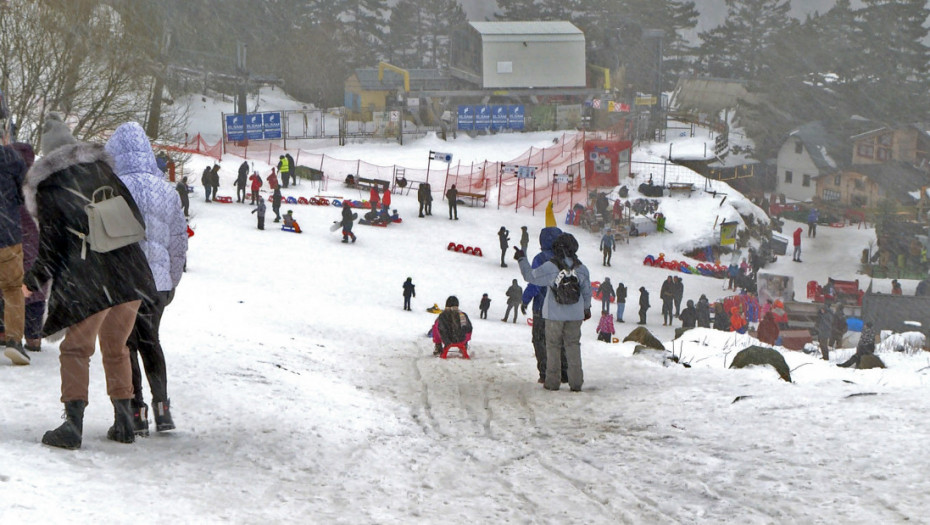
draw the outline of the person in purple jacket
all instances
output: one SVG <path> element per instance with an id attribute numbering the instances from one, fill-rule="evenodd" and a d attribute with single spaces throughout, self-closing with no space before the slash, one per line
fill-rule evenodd
<path id="1" fill-rule="evenodd" d="M 142 301 L 133 330 L 128 341 L 134 389 L 133 410 L 134 431 L 139 435 L 148 435 L 147 407 L 142 394 L 141 374 L 136 355 L 141 357 L 151 391 L 156 430 L 160 432 L 175 429 L 169 406 L 165 360 L 159 337 L 160 323 L 164 310 L 172 300 L 185 266 L 188 239 L 187 228 L 178 194 L 159 174 L 151 146 L 142 127 L 137 122 L 129 122 L 119 126 L 106 144 L 106 150 L 114 159 L 116 174 L 130 192 L 145 220 L 146 236 L 140 243 L 155 280 L 157 294 Z"/>

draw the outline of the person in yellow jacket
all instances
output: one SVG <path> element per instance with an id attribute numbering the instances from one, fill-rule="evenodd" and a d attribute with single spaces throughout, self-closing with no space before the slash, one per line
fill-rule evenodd
<path id="1" fill-rule="evenodd" d="M 289 185 L 289 180 L 291 171 L 291 167 L 289 161 L 285 155 L 279 155 L 279 161 L 277 167 L 282 179 L 282 186 L 286 189 Z"/>

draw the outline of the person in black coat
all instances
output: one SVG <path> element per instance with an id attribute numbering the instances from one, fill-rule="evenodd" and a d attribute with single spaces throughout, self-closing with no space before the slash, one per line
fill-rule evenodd
<path id="1" fill-rule="evenodd" d="M 59 116 L 50 114 L 46 120 L 42 142 L 43 155 L 28 172 L 23 189 L 27 209 L 38 219 L 40 242 L 38 258 L 23 279 L 30 295 L 50 280 L 53 284 L 48 297 L 48 312 L 43 334 L 47 336 L 68 328 L 60 345 L 61 399 L 65 405 L 66 422 L 58 428 L 45 433 L 41 442 L 51 446 L 73 449 L 81 447 L 84 411 L 88 401 L 89 363 L 97 342 L 101 350 L 108 393 L 114 406 L 115 422 L 106 434 L 109 439 L 125 443 L 134 442 L 132 402 L 133 391 L 127 339 L 132 330 L 141 298 L 157 294 L 153 275 L 138 242 L 105 253 L 86 248 L 82 239 L 70 231 L 88 232 L 88 219 L 84 207 L 97 189 L 105 185 L 125 199 L 136 219 L 144 225 L 144 219 L 126 187 L 114 173 L 112 160 L 102 145 L 78 143 Z"/>
<path id="2" fill-rule="evenodd" d="M 487 293 L 484 293 L 480 301 L 479 305 L 480 319 L 487 319 L 487 316 L 491 301 Z M 525 315 L 525 304 L 524 306 L 523 311 Z"/>
<path id="3" fill-rule="evenodd" d="M 244 203 L 246 196 L 246 188 L 249 172 L 250 171 L 248 162 L 244 161 L 239 167 L 235 184 L 237 193 L 237 203 Z"/>
<path id="4" fill-rule="evenodd" d="M 663 326 L 671 325 L 673 321 L 674 286 L 673 277 L 669 275 L 660 288 L 660 298 L 662 302 Z"/>
<path id="5" fill-rule="evenodd" d="M 412 282 L 412 278 L 408 277 L 402 286 L 403 288 L 404 310 L 411 311 L 411 297 L 415 297 L 415 286 Z"/>
<path id="6" fill-rule="evenodd" d="M 289 153 L 285 153 L 285 157 L 288 162 L 290 173 L 291 179 L 294 185 L 298 185 L 297 166 L 293 157 Z M 284 186 L 287 187 L 287 185 Z"/>
<path id="7" fill-rule="evenodd" d="M 627 294 L 627 288 L 622 282 L 618 284 L 616 290 L 617 314 L 616 322 L 624 323 L 622 318 L 625 310 L 625 305 Z"/>
<path id="8" fill-rule="evenodd" d="M 427 183 L 421 183 L 418 187 L 417 197 L 419 204 L 419 213 L 418 217 L 423 218 L 423 217 L 432 215 L 431 210 L 432 198 L 430 185 Z"/>
<path id="9" fill-rule="evenodd" d="M 650 306 L 649 299 L 649 294 L 645 287 L 642 287 L 638 290 L 640 291 L 639 306 L 640 306 L 639 313 L 640 320 L 638 324 L 642 325 L 646 324 L 646 312 Z"/>
<path id="10" fill-rule="evenodd" d="M 699 299 L 695 309 L 696 311 L 696 318 L 697 326 L 705 328 L 710 328 L 710 311 L 709 302 L 705 294 L 702 294 Z"/>
<path id="11" fill-rule="evenodd" d="M 215 201 L 216 200 L 218 188 L 220 184 L 220 179 L 219 175 L 220 165 L 218 164 L 214 164 L 211 170 L 210 175 L 210 179 L 212 187 L 212 200 Z"/>
<path id="12" fill-rule="evenodd" d="M 276 216 L 273 222 L 278 223 L 281 219 L 280 209 L 282 201 L 282 196 L 280 188 L 277 184 L 273 190 L 272 201 L 272 209 Z M 244 203 L 244 196 L 243 201 Z"/>
<path id="13" fill-rule="evenodd" d="M 185 218 L 189 218 L 189 197 L 187 189 L 187 177 L 185 176 L 180 179 L 175 188 L 178 194 L 180 199 L 183 212 Z"/>
<path id="14" fill-rule="evenodd" d="M 713 329 L 728 332 L 730 331 L 730 324 L 729 317 L 726 312 L 722 301 L 715 304 L 714 310 Z"/>
<path id="15" fill-rule="evenodd" d="M 673 283 L 672 287 L 675 310 L 675 314 L 676 316 L 680 315 L 680 305 L 682 301 L 683 297 L 683 281 L 681 277 L 675 276 L 673 279 Z"/>
<path id="16" fill-rule="evenodd" d="M 499 240 L 501 251 L 501 267 L 507 267 L 505 260 L 506 253 L 509 245 L 509 232 L 503 225 L 498 232 Z"/>
<path id="17" fill-rule="evenodd" d="M 682 323 L 682 328 L 690 329 L 696 326 L 697 315 L 694 303 L 692 300 L 688 300 L 685 308 L 678 316 Z"/>
<path id="18" fill-rule="evenodd" d="M 0 341 L 5 346 L 4 355 L 19 365 L 28 365 L 31 359 L 23 349 L 23 340 L 25 325 L 25 300 L 22 289 L 23 281 L 22 276 L 24 260 L 23 249 L 23 234 L 21 218 L 21 209 L 23 201 L 21 187 L 26 168 L 25 162 L 21 156 L 12 146 L 4 145 L 0 150 L 0 226 L 0 279 L 4 308 L 2 313 L 5 331 L 5 340 Z"/>
<path id="19" fill-rule="evenodd" d="M 210 197 L 212 192 L 212 176 L 211 167 L 207 165 L 202 173 L 201 180 L 201 184 L 203 185 L 205 193 L 205 202 L 209 202 L 211 201 Z"/>
<path id="20" fill-rule="evenodd" d="M 351 207 L 344 203 L 342 210 L 342 230 L 343 236 L 342 243 L 349 243 L 348 238 L 351 237 L 352 243 L 356 242 L 356 236 L 352 233 L 353 221 L 357 218 L 357 214 L 353 213 Z"/>
<path id="21" fill-rule="evenodd" d="M 457 199 L 458 191 L 455 184 L 453 184 L 446 193 L 446 197 L 448 201 L 449 211 L 449 220 L 458 220 L 457 213 Z"/>

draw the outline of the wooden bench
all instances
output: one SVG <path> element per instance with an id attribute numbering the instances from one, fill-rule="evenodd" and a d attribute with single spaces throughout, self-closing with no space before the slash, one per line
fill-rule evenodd
<path id="1" fill-rule="evenodd" d="M 378 179 L 369 179 L 360 177 L 356 177 L 353 187 L 362 190 L 370 190 L 374 187 L 379 187 L 382 192 L 390 187 L 390 182 L 384 180 Z"/>
<path id="2" fill-rule="evenodd" d="M 673 196 L 677 194 L 686 194 L 690 198 L 691 194 L 694 190 L 693 183 L 671 182 L 673 183 L 668 183 L 667 187 L 669 191 L 670 196 Z"/>
<path id="3" fill-rule="evenodd" d="M 462 192 L 458 192 L 457 194 L 459 198 L 467 198 L 471 200 L 471 206 L 475 207 L 479 201 L 482 203 L 482 207 L 486 207 L 487 198 L 487 194 L 486 192 L 482 194 L 476 193 Z"/>

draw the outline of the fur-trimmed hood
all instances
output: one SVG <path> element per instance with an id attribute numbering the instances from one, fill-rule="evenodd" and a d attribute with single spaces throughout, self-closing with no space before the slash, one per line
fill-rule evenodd
<path id="1" fill-rule="evenodd" d="M 35 218 L 38 216 L 36 197 L 38 186 L 53 174 L 76 165 L 103 162 L 114 168 L 114 162 L 112 158 L 106 151 L 103 145 L 87 143 L 79 143 L 70 145 L 61 146 L 50 153 L 39 158 L 27 173 L 23 186 L 23 192 L 26 206 L 31 216 Z"/>

